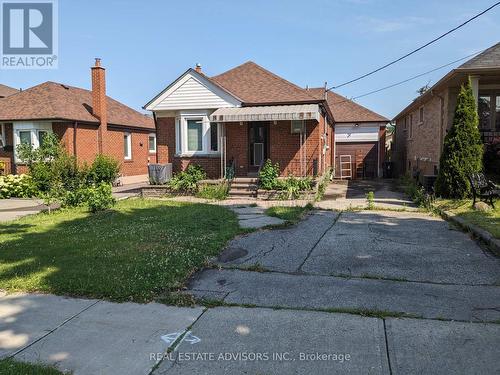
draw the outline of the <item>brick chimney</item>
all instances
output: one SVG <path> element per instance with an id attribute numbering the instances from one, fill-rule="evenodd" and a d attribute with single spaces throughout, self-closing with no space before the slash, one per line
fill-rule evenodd
<path id="1" fill-rule="evenodd" d="M 92 107 L 93 115 L 101 121 L 98 130 L 98 153 L 105 153 L 105 142 L 107 130 L 107 106 L 106 93 L 105 74 L 105 70 L 101 65 L 101 58 L 95 58 L 95 65 L 91 68 L 92 86 Z"/>
<path id="2" fill-rule="evenodd" d="M 199 73 L 203 72 L 202 71 L 202 68 L 200 63 L 197 63 L 195 67 L 195 71 Z"/>

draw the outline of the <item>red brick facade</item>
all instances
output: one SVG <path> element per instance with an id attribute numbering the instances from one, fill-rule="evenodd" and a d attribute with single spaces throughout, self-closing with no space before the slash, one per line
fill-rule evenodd
<path id="1" fill-rule="evenodd" d="M 146 129 L 140 129 L 122 128 L 108 126 L 103 144 L 107 154 L 117 160 L 121 165 L 121 175 L 126 176 L 147 175 L 147 167 L 148 163 L 156 163 L 156 152 L 150 153 L 148 139 L 150 133 L 154 133 L 154 131 Z M 98 139 L 98 126 L 91 124 L 83 124 L 67 122 L 56 122 L 52 123 L 52 131 L 58 136 L 68 152 L 72 155 L 76 155 L 79 162 L 90 164 L 99 152 Z M 13 151 L 8 151 L 0 150 L 0 158 L 10 158 L 13 167 L 11 173 L 26 173 L 26 168 L 22 165 L 14 165 Z M 132 153 L 132 160 L 124 160 L 124 133 L 131 133 Z M 13 146 L 12 124 L 6 124 L 6 142 L 8 146 Z"/>
<path id="2" fill-rule="evenodd" d="M 157 140 L 158 162 L 163 163 L 172 163 L 174 173 L 185 169 L 189 164 L 194 163 L 203 167 L 210 178 L 220 178 L 220 156 L 215 155 L 190 157 L 180 157 L 175 155 L 175 121 L 173 117 L 157 118 Z M 301 172 L 300 134 L 291 134 L 291 121 L 279 121 L 269 124 L 268 153 L 268 158 L 280 165 L 282 176 L 293 175 L 299 176 Z M 331 167 L 331 141 L 333 137 L 333 129 L 321 118 L 319 123 L 313 120 L 307 120 L 306 125 L 307 137 L 304 145 L 307 175 L 319 174 L 323 173 L 323 168 Z M 234 159 L 236 176 L 246 176 L 249 171 L 249 158 L 248 123 L 225 123 L 227 142 L 226 154 L 228 163 Z M 321 136 L 326 129 L 329 146 L 322 163 L 321 157 L 322 143 Z"/>

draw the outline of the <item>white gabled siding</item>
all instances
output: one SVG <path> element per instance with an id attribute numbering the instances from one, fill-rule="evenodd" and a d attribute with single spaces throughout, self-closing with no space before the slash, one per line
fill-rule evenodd
<path id="1" fill-rule="evenodd" d="M 218 108 L 239 106 L 240 104 L 237 100 L 203 77 L 199 77 L 189 73 L 182 77 L 171 87 L 146 108 L 149 110 L 158 111 L 163 111 L 187 109 L 214 109 Z"/>

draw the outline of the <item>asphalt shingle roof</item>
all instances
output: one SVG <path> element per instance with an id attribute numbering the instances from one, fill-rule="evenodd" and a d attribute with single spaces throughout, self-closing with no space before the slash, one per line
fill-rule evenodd
<path id="1" fill-rule="evenodd" d="M 472 58 L 461 65 L 456 69 L 467 69 L 490 68 L 500 68 L 500 42 L 487 49 L 478 55 Z"/>
<path id="2" fill-rule="evenodd" d="M 293 103 L 302 102 L 317 102 L 317 98 L 313 96 L 306 90 L 280 77 L 251 61 L 249 61 L 219 75 L 214 76 L 210 78 L 212 81 L 237 97 L 247 104 Z"/>
<path id="3" fill-rule="evenodd" d="M 327 103 L 334 118 L 335 122 L 389 122 L 389 119 L 368 109 L 367 108 L 348 99 L 343 96 L 329 90 L 327 97 Z M 324 98 L 324 88 L 312 88 L 308 90 L 318 98 Z"/>
<path id="4" fill-rule="evenodd" d="M 14 88 L 1 84 L 0 85 L 0 98 L 4 98 L 14 94 L 19 93 L 20 90 Z"/>
<path id="5" fill-rule="evenodd" d="M 0 121 L 48 119 L 60 119 L 94 123 L 98 123 L 98 119 L 92 115 L 92 95 L 91 91 L 54 82 L 46 82 L 2 99 L 0 103 Z M 152 118 L 140 113 L 125 105 L 107 96 L 108 124 L 152 129 L 156 128 Z"/>

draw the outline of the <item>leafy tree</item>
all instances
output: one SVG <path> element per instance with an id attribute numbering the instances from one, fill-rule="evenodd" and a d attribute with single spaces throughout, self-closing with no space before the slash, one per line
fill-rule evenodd
<path id="1" fill-rule="evenodd" d="M 478 172 L 482 170 L 482 163 L 483 147 L 478 127 L 479 123 L 475 99 L 472 90 L 470 80 L 461 87 L 457 100 L 452 126 L 445 138 L 443 152 L 440 159 L 440 166 L 438 176 L 436 182 L 436 191 L 438 195 L 447 198 L 455 198 L 460 199 L 469 196 L 471 190 L 468 176 L 473 173 Z"/>

